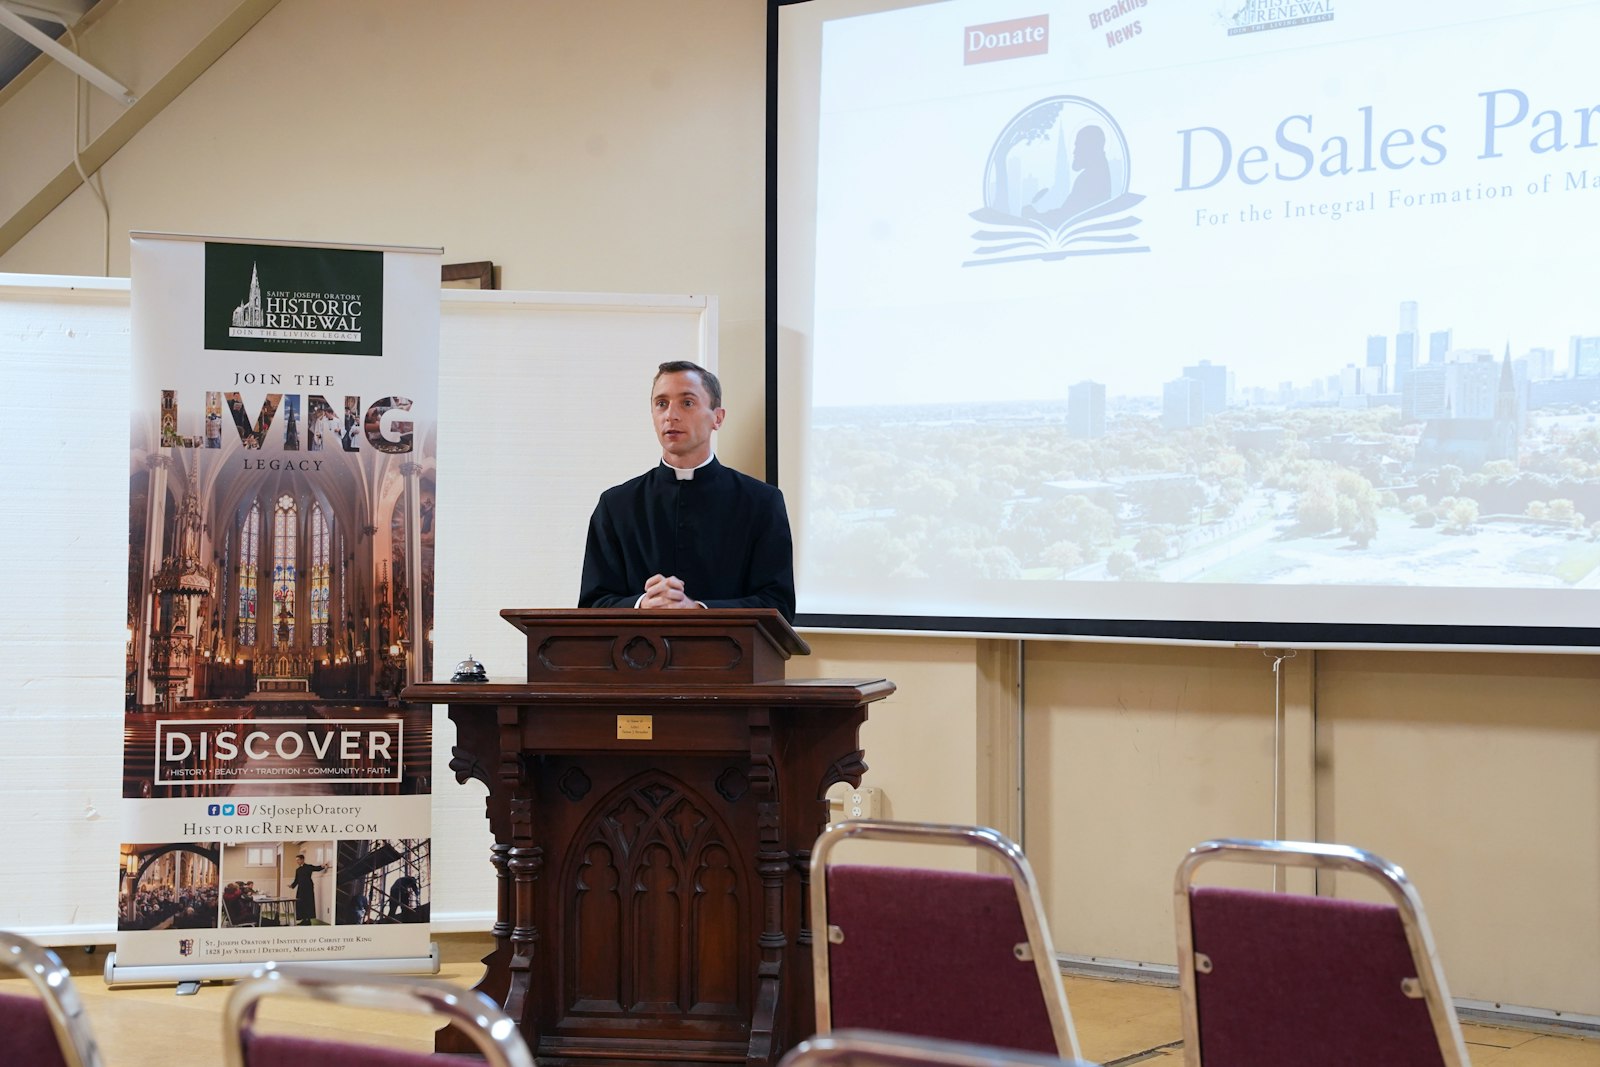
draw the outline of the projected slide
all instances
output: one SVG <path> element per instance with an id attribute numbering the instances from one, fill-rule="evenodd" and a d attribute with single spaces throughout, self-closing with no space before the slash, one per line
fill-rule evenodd
<path id="1" fill-rule="evenodd" d="M 910 6 L 813 0 L 780 8 L 776 274 L 779 290 L 780 471 L 796 526 L 800 615 L 820 621 L 1037 620 L 1040 632 L 1096 632 L 1097 621 L 1153 621 L 1140 633 L 1225 637 L 1236 623 L 1425 627 L 1571 627 L 1573 644 L 1591 644 L 1600 606 L 1600 87 L 1592 57 L 1600 22 L 1596 3 L 1332 0 L 1100 0 L 954 0 Z"/>

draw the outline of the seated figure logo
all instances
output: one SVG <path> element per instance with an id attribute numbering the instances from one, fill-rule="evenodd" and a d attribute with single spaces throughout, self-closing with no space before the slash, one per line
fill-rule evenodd
<path id="1" fill-rule="evenodd" d="M 1130 191 L 1130 155 L 1121 128 L 1104 108 L 1080 96 L 1053 96 L 1035 102 L 1010 120 L 990 151 L 984 176 L 984 206 L 970 215 L 985 227 L 972 234 L 978 245 L 964 267 L 1028 259 L 1056 260 L 1071 256 L 1148 252 L 1134 231 L 1143 219 L 1128 212 L 1145 198 Z"/>

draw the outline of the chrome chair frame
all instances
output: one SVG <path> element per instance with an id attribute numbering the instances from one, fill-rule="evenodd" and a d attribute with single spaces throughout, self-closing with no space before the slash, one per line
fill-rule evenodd
<path id="1" fill-rule="evenodd" d="M 1425 1001 L 1445 1067 L 1470 1067 L 1470 1060 L 1421 899 L 1401 867 L 1373 853 L 1349 846 L 1309 842 L 1238 839 L 1216 839 L 1193 846 L 1179 865 L 1174 884 L 1180 997 L 1185 1067 L 1202 1067 L 1196 992 L 1196 966 L 1189 892 L 1197 868 L 1217 860 L 1272 866 L 1289 866 L 1360 874 L 1381 885 L 1398 910 L 1416 969 L 1421 999 Z"/>
<path id="2" fill-rule="evenodd" d="M 879 820 L 849 820 L 829 825 L 814 843 L 810 859 L 810 908 L 816 1033 L 821 1037 L 831 1033 L 831 994 L 829 982 L 829 932 L 825 869 L 830 855 L 842 841 L 867 839 L 922 844 L 969 845 L 998 859 L 1016 890 L 1019 907 L 1058 1050 L 1063 1058 L 1082 1056 L 1049 932 L 1043 917 L 1045 913 L 1037 881 L 1021 848 L 1004 835 L 988 827 Z"/>
<path id="3" fill-rule="evenodd" d="M 103 1062 L 81 1001 L 77 993 L 69 971 L 55 952 L 23 936 L 0 931 L 0 958 L 9 967 L 28 979 L 38 992 L 49 1014 L 65 1067 L 102 1067 Z"/>
<path id="4" fill-rule="evenodd" d="M 845 1029 L 826 1035 L 819 1035 L 797 1045 L 780 1062 L 779 1067 L 1095 1067 L 1087 1061 L 1066 1060 L 1018 1050 L 925 1038 L 868 1030 Z"/>
<path id="5" fill-rule="evenodd" d="M 440 1016 L 457 1025 L 478 1047 L 488 1067 L 534 1067 L 534 1060 L 515 1022 L 486 996 L 435 980 L 321 971 L 310 966 L 268 964 L 234 987 L 225 1003 L 223 1021 L 225 1067 L 245 1067 L 244 1040 L 263 998 L 275 995 L 292 995 L 341 1006 Z"/>

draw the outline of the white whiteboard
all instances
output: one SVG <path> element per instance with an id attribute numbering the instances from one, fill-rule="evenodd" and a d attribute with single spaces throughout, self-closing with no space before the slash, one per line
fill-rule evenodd
<path id="1" fill-rule="evenodd" d="M 13 861 L 0 870 L 0 926 L 55 945 L 113 941 L 122 769 L 122 666 L 127 578 L 129 349 L 127 280 L 0 274 L 0 453 L 8 466 L 9 513 L 0 524 L 0 805 L 4 844 Z M 659 455 L 648 417 L 649 382 L 657 363 L 684 358 L 715 368 L 716 297 L 442 290 L 434 644 L 435 673 L 446 679 L 457 661 L 473 654 L 499 680 L 522 680 L 524 638 L 497 615 L 502 607 L 571 607 L 576 601 L 587 520 L 601 490 L 644 471 Z M 438 929 L 486 929 L 493 919 L 494 897 L 481 785 L 457 786 L 447 768 L 453 728 L 438 708 L 434 759 L 433 922 Z"/>

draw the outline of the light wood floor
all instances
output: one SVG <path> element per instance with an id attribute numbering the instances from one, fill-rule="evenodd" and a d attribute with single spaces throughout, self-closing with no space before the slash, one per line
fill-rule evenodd
<path id="1" fill-rule="evenodd" d="M 79 947 L 58 950 L 73 972 L 108 1067 L 214 1067 L 222 1062 L 222 1010 L 230 985 L 205 985 L 196 995 L 178 997 L 171 987 L 107 988 L 101 979 L 105 950 L 89 954 Z M 1070 977 L 1066 981 L 1068 998 L 1085 1057 L 1109 1067 L 1130 1067 L 1135 1064 L 1174 1067 L 1181 1061 L 1179 1013 L 1175 989 L 1149 985 Z M 425 1050 L 432 1047 L 432 1031 L 426 1020 L 334 1008 L 288 999 L 264 1002 L 264 1026 L 287 1029 L 308 1037 L 339 1037 Z M 1471 1024 L 1464 1026 L 1474 1067 L 1600 1067 L 1600 1041 Z M 480 958 L 488 952 L 488 938 L 475 935 L 438 936 L 443 960 L 440 978 L 468 987 L 481 975 Z M 3 979 L 0 989 L 18 990 L 21 979 Z"/>

